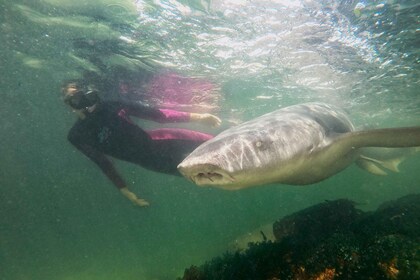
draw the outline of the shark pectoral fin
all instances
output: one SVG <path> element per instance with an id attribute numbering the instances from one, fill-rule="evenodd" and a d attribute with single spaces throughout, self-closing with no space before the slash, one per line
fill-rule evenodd
<path id="1" fill-rule="evenodd" d="M 405 160 L 405 158 L 397 158 L 388 160 L 382 162 L 382 166 L 392 171 L 397 173 L 400 172 L 399 168 L 399 164 Z"/>
<path id="2" fill-rule="evenodd" d="M 334 154 L 338 157 L 343 157 L 354 154 L 354 152 L 364 147 L 404 148 L 411 147 L 420 147 L 420 126 L 416 127 L 400 128 L 378 129 L 345 133 L 337 137 L 329 147 L 329 154 Z M 378 175 L 388 175 L 381 167 L 397 172 L 399 171 L 398 166 L 402 159 L 398 158 L 393 161 L 381 161 L 361 156 L 356 161 L 357 165 L 371 173 Z"/>
<path id="3" fill-rule="evenodd" d="M 361 155 L 359 159 L 360 161 L 365 162 L 370 162 L 370 163 L 382 166 L 382 167 L 394 172 L 398 173 L 400 172 L 399 167 L 399 166 L 405 159 L 405 157 L 399 157 L 391 159 L 385 160 L 379 160 Z"/>
<path id="4" fill-rule="evenodd" d="M 384 176 L 388 175 L 384 170 L 379 167 L 378 166 L 376 162 L 373 162 L 365 158 L 361 157 L 356 160 L 356 165 L 362 169 L 363 169 L 372 174 L 380 176 Z"/>

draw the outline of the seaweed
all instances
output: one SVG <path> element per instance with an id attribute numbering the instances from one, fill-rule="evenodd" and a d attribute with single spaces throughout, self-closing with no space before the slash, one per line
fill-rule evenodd
<path id="1" fill-rule="evenodd" d="M 355 279 L 359 280 L 368 279 L 399 279 L 406 280 L 420 279 L 420 245 L 419 241 L 420 231 L 420 195 L 414 194 L 381 205 L 375 212 L 364 212 L 355 208 L 355 203 L 348 200 L 328 201 L 303 210 L 283 218 L 273 224 L 273 228 L 276 242 L 268 241 L 256 243 L 250 243 L 248 248 L 243 252 L 226 253 L 207 262 L 200 266 L 192 266 L 184 271 L 184 276 L 178 280 L 245 279 L 254 280 L 265 279 L 276 280 L 293 279 L 300 280 Z"/>

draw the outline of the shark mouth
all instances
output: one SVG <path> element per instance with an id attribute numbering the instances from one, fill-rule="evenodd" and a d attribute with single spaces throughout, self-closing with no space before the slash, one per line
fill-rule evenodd
<path id="1" fill-rule="evenodd" d="M 196 184 L 201 186 L 206 185 L 224 185 L 231 184 L 236 180 L 231 175 L 225 172 L 220 170 L 221 171 L 202 171 L 196 172 L 187 177 Z"/>
<path id="2" fill-rule="evenodd" d="M 223 180 L 223 175 L 216 172 L 201 172 L 195 175 L 195 177 L 196 180 L 208 180 L 212 182 L 219 181 Z"/>

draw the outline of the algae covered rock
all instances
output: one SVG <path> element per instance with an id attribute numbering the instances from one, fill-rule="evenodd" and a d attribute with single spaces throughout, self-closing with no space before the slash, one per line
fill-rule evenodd
<path id="1" fill-rule="evenodd" d="M 354 203 L 348 200 L 329 201 L 308 208 L 283 218 L 273 224 L 273 229 L 277 242 L 262 242 L 249 245 L 248 249 L 242 252 L 227 253 L 200 266 L 193 266 L 185 270 L 182 280 L 239 279 L 257 280 L 262 279 L 294 279 L 299 280 L 326 279 L 400 279 L 415 280 L 420 278 L 420 195 L 415 194 L 382 204 L 375 212 L 364 212 L 355 208 Z"/>
<path id="2" fill-rule="evenodd" d="M 363 215 L 363 212 L 355 208 L 355 203 L 346 199 L 341 199 L 333 201 L 327 201 L 305 209 L 285 217 L 277 221 L 273 225 L 273 232 L 278 242 L 284 239 L 292 239 L 296 242 L 301 242 L 308 243 L 317 242 L 328 237 L 335 232 L 347 231 L 352 227 L 354 222 Z"/>

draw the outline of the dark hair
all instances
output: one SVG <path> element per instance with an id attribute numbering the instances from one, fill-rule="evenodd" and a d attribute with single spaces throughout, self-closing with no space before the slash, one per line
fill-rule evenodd
<path id="1" fill-rule="evenodd" d="M 87 86 L 87 82 L 85 80 L 79 79 L 70 79 L 62 82 L 61 87 L 61 91 L 64 95 L 66 89 L 70 86 L 69 85 L 73 84 L 79 89 L 86 88 Z"/>

